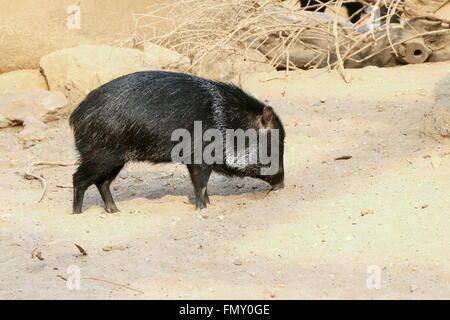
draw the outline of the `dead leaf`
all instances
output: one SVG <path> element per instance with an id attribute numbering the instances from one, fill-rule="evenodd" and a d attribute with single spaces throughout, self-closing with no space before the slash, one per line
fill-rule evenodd
<path id="1" fill-rule="evenodd" d="M 348 160 L 352 158 L 352 156 L 348 155 L 343 155 L 345 156 L 338 157 L 333 160 Z"/>
<path id="2" fill-rule="evenodd" d="M 86 251 L 80 246 L 76 244 L 74 244 L 80 252 L 82 256 L 86 256 L 88 255 Z"/>
<path id="3" fill-rule="evenodd" d="M 38 249 L 40 248 L 37 248 L 33 250 L 31 254 L 31 258 L 34 259 L 32 258 L 37 258 L 41 261 L 45 260 L 44 259 L 42 256 L 42 252 Z"/>
<path id="4" fill-rule="evenodd" d="M 365 216 L 370 214 L 374 214 L 374 211 L 372 210 L 361 210 L 361 216 Z"/>
<path id="5" fill-rule="evenodd" d="M 435 169 L 440 167 L 441 163 L 441 159 L 437 157 L 432 157 L 431 159 L 431 163 L 432 165 Z"/>

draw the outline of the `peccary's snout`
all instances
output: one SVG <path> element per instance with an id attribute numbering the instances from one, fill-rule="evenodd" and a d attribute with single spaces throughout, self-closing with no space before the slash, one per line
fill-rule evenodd
<path id="1" fill-rule="evenodd" d="M 271 184 L 271 186 L 275 189 L 283 189 L 284 187 L 284 180 L 281 180 L 281 181 Z"/>
<path id="2" fill-rule="evenodd" d="M 270 176 L 264 177 L 266 178 L 262 180 L 264 180 L 271 185 L 272 188 L 277 189 L 283 189 L 284 187 L 284 171 L 282 167 L 281 169 L 277 174 Z"/>

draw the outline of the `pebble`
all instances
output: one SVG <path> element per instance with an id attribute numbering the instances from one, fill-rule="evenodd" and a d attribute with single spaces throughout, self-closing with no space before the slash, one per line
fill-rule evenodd
<path id="1" fill-rule="evenodd" d="M 219 177 L 213 180 L 214 185 L 215 184 L 220 184 L 225 183 L 227 179 L 224 177 Z"/>
<path id="2" fill-rule="evenodd" d="M 120 172 L 119 177 L 123 179 L 127 179 L 129 175 L 128 174 L 126 171 L 122 171 L 124 172 Z"/>
<path id="3" fill-rule="evenodd" d="M 237 266 L 241 266 L 242 265 L 242 261 L 238 259 L 234 260 L 233 264 Z"/>

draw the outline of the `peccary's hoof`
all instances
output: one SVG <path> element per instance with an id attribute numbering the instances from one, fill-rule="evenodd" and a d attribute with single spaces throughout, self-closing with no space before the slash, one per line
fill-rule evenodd
<path id="1" fill-rule="evenodd" d="M 117 208 L 105 208 L 106 212 L 111 214 L 114 213 L 120 212 L 121 211 Z"/>
<path id="2" fill-rule="evenodd" d="M 83 212 L 79 211 L 73 211 L 72 214 L 80 214 Z"/>
<path id="3" fill-rule="evenodd" d="M 196 209 L 199 210 L 206 209 L 206 204 L 204 203 L 197 203 L 196 205 Z"/>

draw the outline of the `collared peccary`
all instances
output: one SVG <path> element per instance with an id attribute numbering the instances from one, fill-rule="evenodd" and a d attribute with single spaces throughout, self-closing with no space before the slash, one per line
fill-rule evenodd
<path id="1" fill-rule="evenodd" d="M 173 162 L 173 150 L 178 142 L 173 140 L 173 133 L 178 130 L 194 135 L 197 127 L 201 124 L 201 134 L 213 129 L 223 134 L 231 129 L 253 130 L 261 134 L 257 142 L 246 139 L 245 145 L 233 146 L 232 151 L 244 151 L 248 156 L 249 150 L 258 151 L 262 148 L 261 137 L 270 137 L 270 141 L 266 143 L 266 148 L 279 165 L 271 174 L 261 172 L 271 164 L 260 161 L 246 163 L 225 161 L 221 162 L 185 161 L 194 187 L 197 208 L 202 209 L 209 203 L 207 184 L 212 171 L 228 176 L 251 177 L 262 179 L 276 188 L 282 188 L 284 179 L 283 155 L 285 132 L 279 117 L 274 113 L 272 107 L 268 106 L 231 84 L 206 79 L 181 73 L 158 71 L 145 71 L 126 75 L 111 81 L 90 92 L 69 117 L 74 133 L 76 147 L 79 153 L 80 164 L 73 176 L 74 194 L 73 213 L 81 213 L 84 194 L 89 185 L 96 184 L 108 212 L 118 212 L 110 191 L 110 185 L 127 161 L 147 161 L 151 163 Z M 222 150 L 227 158 L 231 152 L 224 143 Z M 192 159 L 190 154 L 184 154 L 182 159 Z M 195 153 L 187 148 L 186 153 Z M 201 148 L 205 148 L 206 143 L 202 143 Z"/>

